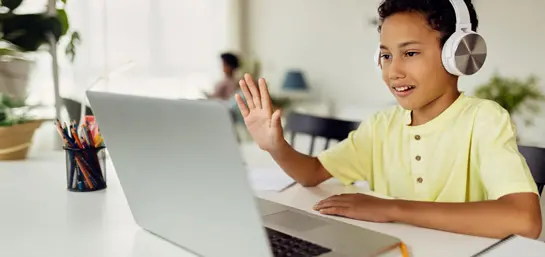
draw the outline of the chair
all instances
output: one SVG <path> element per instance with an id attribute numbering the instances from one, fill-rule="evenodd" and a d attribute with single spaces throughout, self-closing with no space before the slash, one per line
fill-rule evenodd
<path id="1" fill-rule="evenodd" d="M 291 112 L 288 116 L 286 121 L 285 130 L 291 132 L 290 144 L 294 145 L 296 134 L 306 134 L 311 136 L 311 140 L 309 152 L 309 156 L 313 154 L 316 137 L 321 137 L 327 139 L 323 150 L 326 150 L 329 146 L 330 140 L 335 140 L 340 141 L 347 138 L 350 132 L 354 130 L 359 126 L 360 122 L 342 120 L 315 116 L 295 112 Z"/>
<path id="2" fill-rule="evenodd" d="M 530 146 L 519 146 L 519 150 L 526 160 L 533 177 L 537 185 L 539 194 L 542 195 L 545 182 L 545 148 L 542 148 Z"/>
<path id="3" fill-rule="evenodd" d="M 81 103 L 77 101 L 71 99 L 65 98 L 61 98 L 64 105 L 68 113 L 69 118 L 71 121 L 75 121 L 74 120 L 79 122 L 81 118 Z M 90 107 L 86 107 L 85 114 L 86 115 L 93 115 L 93 113 Z"/>

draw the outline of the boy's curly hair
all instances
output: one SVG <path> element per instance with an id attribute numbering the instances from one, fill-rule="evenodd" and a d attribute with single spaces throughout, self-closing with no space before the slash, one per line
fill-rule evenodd
<path id="1" fill-rule="evenodd" d="M 412 12 L 420 13 L 426 17 L 430 26 L 441 33 L 440 46 L 442 47 L 446 41 L 455 31 L 456 19 L 455 12 L 453 7 L 449 0 L 384 0 L 378 8 L 379 22 L 378 31 L 381 32 L 381 26 L 385 19 L 397 13 Z M 467 6 L 469 13 L 473 31 L 477 31 L 478 25 L 478 18 L 474 7 L 471 0 L 464 0 Z"/>

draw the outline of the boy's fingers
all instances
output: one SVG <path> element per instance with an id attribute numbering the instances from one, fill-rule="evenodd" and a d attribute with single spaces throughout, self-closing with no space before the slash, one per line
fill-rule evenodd
<path id="1" fill-rule="evenodd" d="M 238 107 L 241 113 L 244 118 L 248 115 L 249 115 L 249 110 L 248 108 L 239 94 L 236 94 L 235 97 Z"/>
<path id="2" fill-rule="evenodd" d="M 258 81 L 260 94 L 261 96 L 261 100 L 262 108 L 269 112 L 270 113 L 272 108 L 271 105 L 270 97 L 265 79 L 264 78 L 260 78 Z"/>
<path id="3" fill-rule="evenodd" d="M 281 118 L 280 120 L 281 114 L 281 110 L 279 109 L 272 114 L 271 121 L 271 125 L 274 128 L 281 128 Z"/>
<path id="4" fill-rule="evenodd" d="M 260 109 L 262 108 L 261 101 L 260 97 L 259 90 L 257 87 L 250 74 L 246 73 L 244 77 L 247 85 L 252 96 L 252 98 L 246 98 L 246 99 L 248 102 L 252 100 L 253 100 L 253 104 L 254 104 L 256 108 Z"/>
<path id="5" fill-rule="evenodd" d="M 338 200 L 327 199 L 320 202 L 313 206 L 314 211 L 315 210 L 318 210 L 335 207 L 350 207 L 351 205 L 351 203 L 346 201 Z"/>
<path id="6" fill-rule="evenodd" d="M 322 214 L 329 215 L 346 216 L 347 212 L 348 212 L 348 208 L 344 207 L 328 207 L 330 208 L 321 209 L 318 211 Z"/>
<path id="7" fill-rule="evenodd" d="M 251 94 L 245 81 L 240 79 L 239 84 L 246 100 L 248 108 L 251 110 L 255 108 L 255 106 L 252 100 L 252 94 Z"/>

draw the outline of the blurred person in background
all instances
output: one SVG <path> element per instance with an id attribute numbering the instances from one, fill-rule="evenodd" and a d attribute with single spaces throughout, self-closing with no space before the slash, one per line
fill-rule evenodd
<path id="1" fill-rule="evenodd" d="M 234 96 L 235 92 L 239 89 L 238 80 L 235 75 L 240 65 L 239 58 L 235 54 L 226 52 L 220 55 L 222 61 L 222 65 L 224 76 L 222 80 L 217 83 L 212 93 L 205 93 L 207 98 L 211 98 L 225 100 L 230 100 Z"/>

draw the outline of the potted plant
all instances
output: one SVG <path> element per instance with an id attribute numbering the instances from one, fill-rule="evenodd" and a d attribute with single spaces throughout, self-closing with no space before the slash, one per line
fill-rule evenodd
<path id="1" fill-rule="evenodd" d="M 35 62 L 30 56 L 30 54 L 37 51 L 44 46 L 48 46 L 52 41 L 57 42 L 63 36 L 68 35 L 69 39 L 65 51 L 68 58 L 73 61 L 75 57 L 75 49 L 80 40 L 80 34 L 76 31 L 70 31 L 70 26 L 66 12 L 64 8 L 66 4 L 66 0 L 62 0 L 57 3 L 57 10 L 55 16 L 51 16 L 46 13 L 42 13 L 20 14 L 16 13 L 17 9 L 21 4 L 23 0 L 2 0 L 0 6 L 0 19 L 0 93 L 5 93 L 18 100 L 24 99 L 27 94 L 29 77 Z"/>
<path id="2" fill-rule="evenodd" d="M 0 160 L 18 160 L 26 158 L 35 130 L 42 124 L 42 120 L 37 120 L 30 117 L 29 112 L 34 106 L 27 106 L 24 101 L 18 100 L 5 94 L 0 93 Z"/>
<path id="3" fill-rule="evenodd" d="M 32 138 L 36 129 L 41 125 L 42 121 L 31 119 L 27 114 L 33 107 L 25 105 L 28 94 L 28 81 L 35 62 L 32 54 L 46 47 L 57 47 L 60 37 L 67 36 L 67 44 L 64 52 L 70 61 L 74 61 L 76 45 L 80 42 L 80 34 L 76 31 L 71 31 L 67 14 L 65 10 L 66 0 L 60 0 L 55 4 L 56 11 L 53 16 L 46 12 L 23 14 L 17 11 L 23 0 L 0 0 L 0 160 L 25 159 Z"/>
<path id="4" fill-rule="evenodd" d="M 535 76 L 530 76 L 525 79 L 501 77 L 496 71 L 489 81 L 479 86 L 476 91 L 476 96 L 482 98 L 489 99 L 495 101 L 509 112 L 512 116 L 519 115 L 524 119 L 526 125 L 533 125 L 533 117 L 540 112 L 540 102 L 545 100 L 545 96 L 538 87 L 538 78 Z M 529 114 L 526 116 L 523 114 Z"/>

